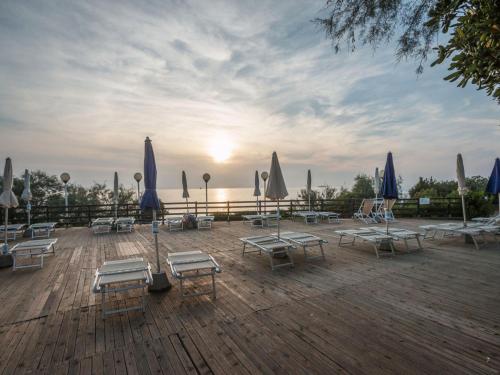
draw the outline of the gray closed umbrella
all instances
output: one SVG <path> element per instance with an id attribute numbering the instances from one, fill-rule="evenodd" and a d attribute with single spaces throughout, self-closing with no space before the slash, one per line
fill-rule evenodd
<path id="1" fill-rule="evenodd" d="M 25 202 L 27 202 L 26 208 L 27 214 L 27 221 L 29 227 L 30 225 L 30 214 L 31 206 L 30 202 L 32 199 L 32 194 L 30 188 L 30 175 L 28 169 L 25 169 L 24 177 L 24 188 L 21 197 Z"/>
<path id="2" fill-rule="evenodd" d="M 312 189 L 312 183 L 311 172 L 312 171 L 308 170 L 307 179 L 307 186 L 306 188 L 308 196 L 309 211 L 311 211 L 311 199 L 310 197 Z"/>
<path id="3" fill-rule="evenodd" d="M 256 198 L 256 202 L 257 212 L 258 214 L 258 207 L 259 203 L 258 198 L 261 194 L 260 187 L 260 183 L 258 171 L 255 171 L 255 184 L 253 196 L 257 197 Z"/>
<path id="4" fill-rule="evenodd" d="M 465 199 L 465 195 L 468 190 L 466 186 L 465 175 L 464 165 L 462 157 L 461 153 L 457 154 L 457 174 L 458 188 L 458 192 L 461 197 L 462 203 L 462 207 L 464 226 L 465 227 L 467 226 L 466 217 Z"/>
<path id="5" fill-rule="evenodd" d="M 8 208 L 16 208 L 19 204 L 17 199 L 12 190 L 13 184 L 13 176 L 12 163 L 10 158 L 7 158 L 5 164 L 4 172 L 3 177 L 3 191 L 0 197 L 0 206 L 4 207 L 5 217 L 5 230 L 4 232 L 5 236 L 4 241 L 5 239 L 4 246 L 2 250 L 4 255 L 8 253 L 8 233 L 7 229 L 8 223 Z"/>
<path id="6" fill-rule="evenodd" d="M 189 214 L 188 200 L 189 196 L 187 184 L 187 180 L 185 171 L 182 171 L 182 181 L 183 193 L 182 197 L 186 199 L 187 214 L 188 212 Z"/>
<path id="7" fill-rule="evenodd" d="M 377 199 L 378 199 L 378 195 L 380 191 L 380 179 L 379 170 L 377 166 L 375 170 L 374 183 L 374 187 L 376 198 Z"/>
<path id="8" fill-rule="evenodd" d="M 272 161 L 269 176 L 269 182 L 266 190 L 265 195 L 269 199 L 277 201 L 277 209 L 278 239 L 280 236 L 280 221 L 279 200 L 285 198 L 288 194 L 276 152 L 273 152 L 272 157 Z"/>
<path id="9" fill-rule="evenodd" d="M 118 174 L 115 170 L 114 177 L 114 185 L 113 196 L 114 210 L 114 214 L 115 220 L 117 217 L 118 204 L 119 196 L 119 187 Z"/>

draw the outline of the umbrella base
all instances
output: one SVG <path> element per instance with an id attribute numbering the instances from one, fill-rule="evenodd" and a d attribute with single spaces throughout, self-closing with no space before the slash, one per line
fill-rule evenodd
<path id="1" fill-rule="evenodd" d="M 152 273 L 153 279 L 153 284 L 148 287 L 148 291 L 151 292 L 162 292 L 167 291 L 171 289 L 171 285 L 165 272 L 163 271 L 162 271 L 158 273 Z"/>
<path id="2" fill-rule="evenodd" d="M 13 259 L 11 254 L 1 254 L 0 257 L 0 268 L 4 268 L 11 267 L 13 264 Z"/>

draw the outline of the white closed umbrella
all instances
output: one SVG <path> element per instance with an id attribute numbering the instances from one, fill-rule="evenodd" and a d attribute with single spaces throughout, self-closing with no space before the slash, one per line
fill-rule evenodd
<path id="1" fill-rule="evenodd" d="M 467 225 L 466 218 L 465 197 L 466 192 L 467 194 L 468 188 L 466 187 L 465 174 L 464 165 L 462 156 L 459 152 L 459 154 L 457 154 L 457 170 L 458 192 L 461 197 L 464 226 L 465 228 Z"/>
<path id="2" fill-rule="evenodd" d="M 8 253 L 8 233 L 7 229 L 8 223 L 8 208 L 17 208 L 19 204 L 15 195 L 12 190 L 13 184 L 13 176 L 12 163 L 10 158 L 7 158 L 5 164 L 4 172 L 3 177 L 3 191 L 0 197 L 0 206 L 4 207 L 5 217 L 5 228 L 4 235 L 5 233 L 3 252 L 4 255 Z"/>
<path id="3" fill-rule="evenodd" d="M 119 187 L 118 174 L 115 170 L 114 175 L 114 187 L 113 194 L 114 212 L 114 216 L 116 220 L 117 218 L 118 203 L 119 197 Z"/>
<path id="4" fill-rule="evenodd" d="M 310 197 L 312 189 L 312 183 L 311 172 L 312 171 L 308 170 L 307 179 L 307 184 L 306 188 L 308 196 L 308 199 L 309 211 L 311 211 L 311 199 Z"/>
<path id="5" fill-rule="evenodd" d="M 280 219 L 279 200 L 285 198 L 288 194 L 276 152 L 273 152 L 272 157 L 272 161 L 269 176 L 269 182 L 266 190 L 265 195 L 269 199 L 277 201 L 277 221 L 278 239 L 280 236 Z"/>
<path id="6" fill-rule="evenodd" d="M 183 195 L 182 195 L 186 200 L 187 213 L 189 213 L 188 200 L 189 196 L 187 184 L 187 179 L 185 171 L 182 171 L 182 179 Z"/>
<path id="7" fill-rule="evenodd" d="M 253 195 L 256 197 L 256 203 L 257 215 L 258 213 L 258 207 L 259 203 L 258 198 L 261 194 L 260 187 L 260 183 L 258 171 L 256 169 L 255 174 L 255 184 L 254 191 Z"/>
<path id="8" fill-rule="evenodd" d="M 30 175 L 28 169 L 25 169 L 24 178 L 24 188 L 21 197 L 25 202 L 27 202 L 26 208 L 27 212 L 27 221 L 29 227 L 30 225 L 30 215 L 31 205 L 30 201 L 32 200 L 32 194 L 30 188 Z"/>

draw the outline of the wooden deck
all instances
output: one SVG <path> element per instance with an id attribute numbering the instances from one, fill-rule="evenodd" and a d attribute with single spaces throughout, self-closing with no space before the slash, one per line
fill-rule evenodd
<path id="1" fill-rule="evenodd" d="M 366 244 L 338 248 L 333 229 L 360 226 L 348 220 L 341 225 L 323 224 L 312 226 L 286 221 L 281 224 L 284 229 L 316 233 L 330 242 L 326 247 L 326 262 L 318 259 L 307 264 L 301 251 L 295 253 L 296 268 L 271 272 L 267 258 L 254 253 L 242 258 L 239 237 L 269 232 L 237 222 L 216 222 L 212 231 L 161 232 L 159 236 L 162 259 L 167 252 L 199 249 L 210 252 L 221 264 L 223 271 L 217 278 L 217 301 L 205 296 L 180 302 L 177 282 L 169 293 L 147 295 L 147 313 L 131 312 L 101 320 L 100 298 L 90 291 L 95 270 L 103 261 L 140 255 L 154 260 L 153 242 L 149 227 L 144 226 L 129 234 L 92 235 L 87 228 L 58 229 L 55 235 L 59 240 L 55 256 L 47 256 L 44 269 L 13 272 L 9 269 L 0 270 L 0 373 L 163 374 L 202 373 L 231 374 L 286 373 L 319 374 L 337 373 L 396 374 L 498 374 L 500 370 L 500 249 L 492 242 L 478 252 L 458 239 L 426 241 L 424 251 L 410 254 L 398 253 L 397 257 L 376 259 L 372 248 Z M 115 298 L 114 303 L 124 307 L 135 301 L 136 292 Z M 404 220 L 397 225 L 414 229 L 420 222 Z"/>

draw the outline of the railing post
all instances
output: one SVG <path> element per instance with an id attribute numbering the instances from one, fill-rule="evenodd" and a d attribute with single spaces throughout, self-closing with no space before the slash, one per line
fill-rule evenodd
<path id="1" fill-rule="evenodd" d="M 320 206 L 320 211 L 324 211 L 324 201 L 322 198 Z"/>
<path id="2" fill-rule="evenodd" d="M 229 224 L 230 220 L 230 203 L 231 202 L 227 201 L 227 221 Z"/>
<path id="3" fill-rule="evenodd" d="M 292 218 L 293 214 L 293 200 L 290 200 L 290 215 Z"/>
<path id="4" fill-rule="evenodd" d="M 87 205 L 88 222 L 89 227 L 90 226 L 92 221 L 91 212 L 90 205 Z"/>
<path id="5" fill-rule="evenodd" d="M 50 222 L 49 209 L 48 205 L 47 207 L 46 205 L 46 222 Z"/>
<path id="6" fill-rule="evenodd" d="M 417 197 L 416 202 L 417 200 L 416 205 L 417 210 L 416 215 L 419 219 L 420 217 L 420 199 L 418 198 Z"/>
<path id="7" fill-rule="evenodd" d="M 195 216 L 198 216 L 198 203 L 199 202 L 195 201 Z"/>

